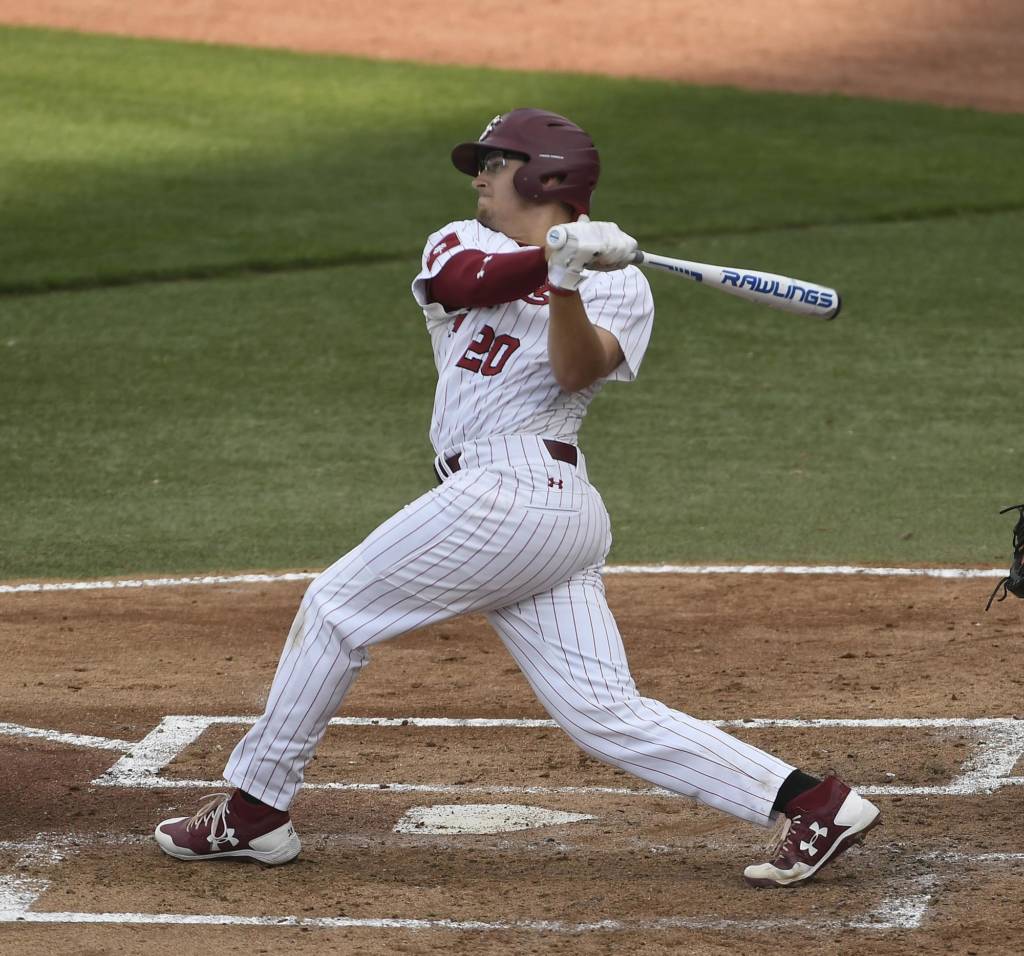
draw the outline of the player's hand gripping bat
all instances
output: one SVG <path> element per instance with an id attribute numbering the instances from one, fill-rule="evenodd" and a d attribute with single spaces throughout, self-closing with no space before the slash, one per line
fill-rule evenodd
<path id="1" fill-rule="evenodd" d="M 835 289 L 802 280 L 755 270 L 722 266 L 673 258 L 638 250 L 633 257 L 634 264 L 666 271 L 752 302 L 795 314 L 813 316 L 827 320 L 837 317 L 841 308 L 841 297 Z M 547 244 L 556 249 L 564 245 L 568 238 L 566 231 L 557 225 L 547 233 Z"/>

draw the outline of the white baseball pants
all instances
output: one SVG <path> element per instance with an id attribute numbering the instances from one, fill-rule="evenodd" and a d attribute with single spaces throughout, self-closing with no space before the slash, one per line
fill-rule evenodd
<path id="1" fill-rule="evenodd" d="M 264 714 L 235 747 L 224 773 L 232 785 L 279 809 L 287 809 L 301 786 L 305 767 L 368 656 L 370 645 L 467 612 L 484 612 L 553 719 L 586 752 L 644 780 L 762 826 L 771 826 L 771 805 L 792 766 L 705 723 L 638 694 L 630 673 L 616 623 L 607 605 L 600 570 L 611 543 L 609 517 L 598 491 L 588 482 L 582 454 L 576 467 L 551 458 L 541 440 L 530 435 L 471 442 L 461 447 L 460 470 L 380 526 L 367 539 L 316 578 L 303 597 L 278 666 Z"/>

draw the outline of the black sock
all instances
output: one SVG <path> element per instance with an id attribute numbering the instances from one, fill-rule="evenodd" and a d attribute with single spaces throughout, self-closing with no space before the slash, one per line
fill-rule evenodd
<path id="1" fill-rule="evenodd" d="M 261 801 L 245 792 L 240 790 L 238 792 L 243 799 L 247 802 L 254 805 L 268 806 Z"/>
<path id="2" fill-rule="evenodd" d="M 781 785 L 772 807 L 772 812 L 782 812 L 792 799 L 821 783 L 820 779 L 805 773 L 798 769 L 792 772 Z"/>

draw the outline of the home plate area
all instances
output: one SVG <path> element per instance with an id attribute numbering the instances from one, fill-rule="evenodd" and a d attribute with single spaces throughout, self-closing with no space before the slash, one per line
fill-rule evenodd
<path id="1" fill-rule="evenodd" d="M 596 819 L 592 815 L 571 813 L 539 807 L 508 804 L 455 804 L 418 807 L 414 807 L 407 811 L 393 828 L 395 833 L 446 834 L 491 834 L 562 825 Z"/>
<path id="2" fill-rule="evenodd" d="M 762 746 L 832 764 L 882 805 L 886 825 L 808 888 L 763 893 L 745 888 L 739 872 L 762 852 L 766 834 L 639 781 L 582 755 L 549 720 L 336 717 L 321 745 L 293 815 L 305 849 L 295 864 L 278 868 L 231 864 L 185 864 L 160 856 L 148 832 L 157 819 L 191 813 L 202 793 L 218 788 L 225 757 L 252 717 L 167 716 L 139 741 L 91 737 L 8 723 L 0 725 L 0 748 L 46 751 L 55 763 L 88 751 L 95 774 L 81 797 L 92 805 L 118 808 L 122 825 L 103 811 L 97 828 L 82 824 L 0 843 L 0 922 L 261 927 L 312 932 L 487 934 L 599 938 L 639 935 L 664 943 L 734 935 L 760 937 L 783 929 L 804 936 L 855 933 L 865 951 L 908 938 L 940 937 L 945 927 L 961 923 L 973 900 L 1004 911 L 1009 933 L 1019 924 L 1024 901 L 1021 846 L 1000 836 L 1019 832 L 1024 722 L 1011 718 L 722 720 L 721 726 Z"/>

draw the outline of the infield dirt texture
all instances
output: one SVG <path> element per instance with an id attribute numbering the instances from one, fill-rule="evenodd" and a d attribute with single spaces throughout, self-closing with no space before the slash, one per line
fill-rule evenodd
<path id="1" fill-rule="evenodd" d="M 695 953 L 1004 954 L 1024 951 L 1024 602 L 983 605 L 1009 555 L 1011 521 L 994 512 L 1024 499 L 1018 426 L 1024 337 L 1016 299 L 1024 224 L 1024 6 L 1005 2 L 534 3 L 93 2 L 0 0 L 0 83 L 0 250 L 0 653 L 0 951 L 7 953 Z M 814 772 L 835 769 L 881 804 L 886 824 L 815 883 L 794 892 L 750 891 L 739 877 L 768 835 L 661 792 L 586 757 L 552 726 L 483 619 L 470 617 L 378 647 L 319 751 L 293 815 L 305 852 L 289 866 L 183 865 L 161 855 L 149 835 L 159 819 L 190 811 L 212 787 L 246 719 L 258 713 L 304 582 L 428 482 L 429 347 L 406 291 L 426 224 L 458 215 L 441 145 L 472 116 L 507 108 L 503 86 L 608 120 L 608 204 L 627 230 L 636 218 L 667 254 L 719 255 L 841 286 L 851 306 L 834 326 L 806 325 L 661 278 L 655 286 L 660 324 L 639 382 L 602 398 L 582 438 L 617 533 L 613 561 L 707 565 L 900 565 L 902 573 L 613 573 L 607 587 L 640 692 L 712 721 Z M 587 815 L 593 819 L 491 835 L 396 831 L 413 807 L 520 804 Z M 334 142 L 319 127 L 332 95 L 352 97 Z M 182 45 L 175 41 L 285 48 L 318 58 Z M 661 134 L 678 108 L 703 121 Z M 403 112 L 431 152 L 402 137 Z M 467 67 L 558 72 L 522 78 Z M 106 577 L 132 586 L 62 586 Z M 337 53 L 336 88 L 320 67 Z M 32 28 L 121 35 L 116 41 Z M 426 64 L 373 65 L 347 56 Z M 363 169 L 349 153 L 377 150 Z M 750 176 L 715 176 L 719 162 Z M 941 565 L 949 576 L 906 573 Z M 613 115 L 631 135 L 616 143 Z"/>

